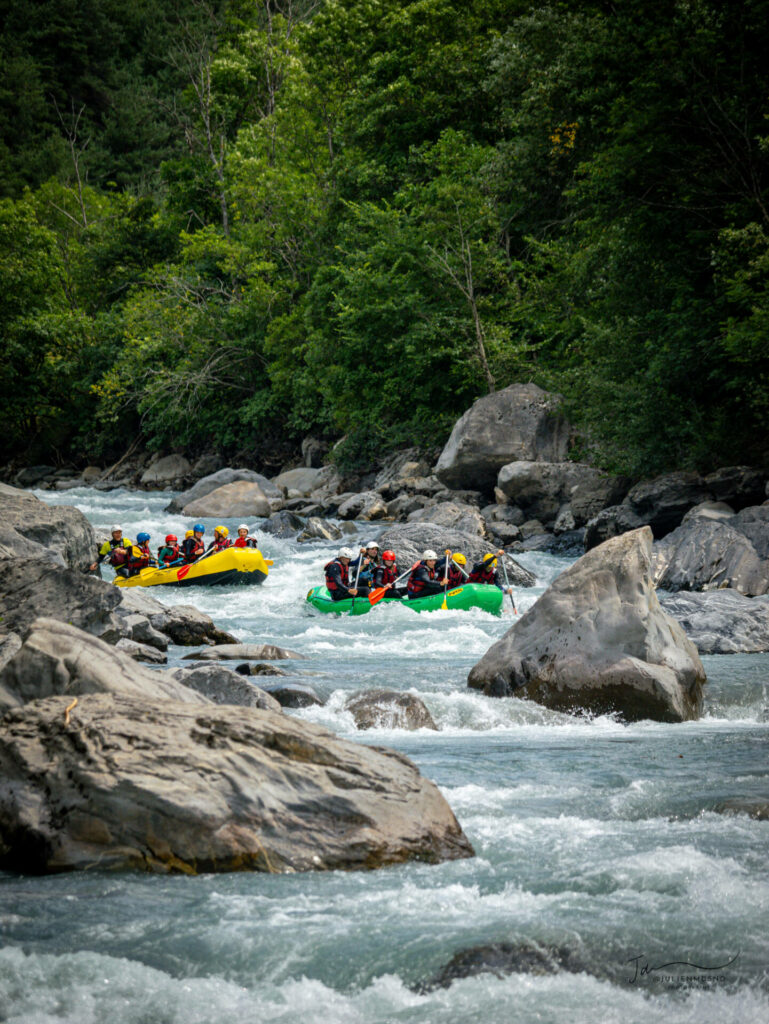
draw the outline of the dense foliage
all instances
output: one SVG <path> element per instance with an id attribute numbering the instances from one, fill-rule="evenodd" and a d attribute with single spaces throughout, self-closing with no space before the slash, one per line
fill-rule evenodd
<path id="1" fill-rule="evenodd" d="M 9 457 L 88 460 L 118 454 L 138 436 L 151 448 L 249 452 L 256 460 L 280 462 L 307 432 L 345 440 L 337 455 L 360 466 L 397 444 L 441 442 L 458 413 L 483 392 L 525 379 L 559 391 L 599 463 L 635 474 L 767 459 L 769 415 L 769 74 L 769 2 L 697 0 L 627 4 L 509 0 L 196 0 L 55 0 L 22 6 L 2 1 L 4 61 L 0 86 L 0 346 L 0 426 Z"/>

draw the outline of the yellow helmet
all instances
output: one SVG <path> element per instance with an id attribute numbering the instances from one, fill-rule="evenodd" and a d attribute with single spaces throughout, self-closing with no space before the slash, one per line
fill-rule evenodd
<path id="1" fill-rule="evenodd" d="M 194 531 L 190 529 L 185 532 L 185 539 L 189 538 L 194 536 Z"/>
<path id="2" fill-rule="evenodd" d="M 460 552 L 453 553 L 452 560 L 460 565 L 465 565 L 467 560 L 465 555 Z"/>
<path id="3" fill-rule="evenodd" d="M 486 564 L 492 563 L 490 564 L 496 565 L 497 561 L 497 556 L 493 553 L 487 553 L 485 556 L 484 554 L 483 563 Z"/>
<path id="4" fill-rule="evenodd" d="M 216 526 L 214 532 L 218 533 L 224 537 L 228 536 L 229 532 L 228 528 L 222 525 L 218 525 L 220 526 Z"/>

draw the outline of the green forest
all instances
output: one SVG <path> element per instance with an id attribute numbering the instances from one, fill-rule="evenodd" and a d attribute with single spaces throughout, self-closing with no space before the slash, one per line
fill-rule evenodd
<path id="1" fill-rule="evenodd" d="M 440 445 L 460 413 L 485 392 L 527 380 L 559 393 L 583 440 L 574 455 L 632 475 L 768 460 L 769 442 L 769 2 L 688 0 L 636 4 L 507 0 L 50 0 L 24 4 L 1 0 L 3 61 L 0 73 L 0 421 L 5 459 L 96 461 L 120 454 L 135 442 L 150 450 L 211 451 L 278 467 L 308 434 L 336 441 L 335 457 L 348 469 L 362 469 L 399 445 Z"/>

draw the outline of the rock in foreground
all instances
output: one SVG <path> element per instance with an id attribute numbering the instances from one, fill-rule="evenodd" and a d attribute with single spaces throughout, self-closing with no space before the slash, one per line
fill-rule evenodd
<path id="1" fill-rule="evenodd" d="M 467 684 L 492 696 L 512 695 L 532 699 L 554 710 L 620 714 L 627 720 L 652 719 L 665 722 L 679 722 L 699 718 L 705 673 L 696 650 L 679 625 L 660 608 L 650 577 L 652 533 L 647 527 L 611 539 L 588 553 L 556 579 L 542 597 L 472 669 Z"/>
<path id="2" fill-rule="evenodd" d="M 431 862 L 473 856 L 472 848 L 439 790 L 403 755 L 339 740 L 325 729 L 259 709 L 183 705 L 101 695 L 82 697 L 66 723 L 67 697 L 54 697 L 8 711 L 0 721 L 0 868 L 35 874 L 89 868 L 191 873 L 251 870 L 274 872 L 372 868 L 416 859 Z"/>

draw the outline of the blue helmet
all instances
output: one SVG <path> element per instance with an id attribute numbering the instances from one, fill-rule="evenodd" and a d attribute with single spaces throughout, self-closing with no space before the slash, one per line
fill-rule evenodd
<path id="1" fill-rule="evenodd" d="M 140 544 L 148 542 L 150 539 L 150 534 L 145 532 L 141 532 L 137 534 L 137 540 Z"/>
<path id="2" fill-rule="evenodd" d="M 203 524 L 198 523 L 193 526 L 194 533 L 195 532 L 205 533 L 205 528 Z"/>

